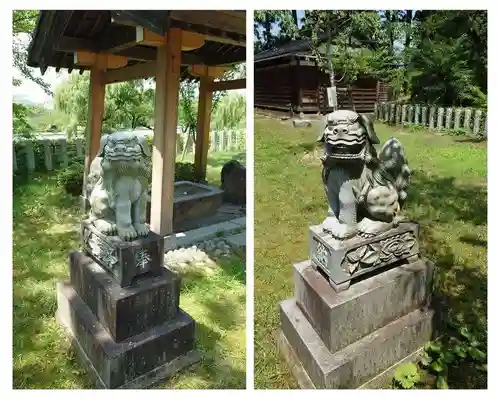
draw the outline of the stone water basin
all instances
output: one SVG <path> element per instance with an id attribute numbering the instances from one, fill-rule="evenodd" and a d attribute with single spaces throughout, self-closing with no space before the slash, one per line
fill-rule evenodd
<path id="1" fill-rule="evenodd" d="M 173 224 L 174 228 L 184 223 L 189 220 L 208 217 L 214 215 L 222 204 L 223 191 L 217 187 L 186 181 L 178 181 L 174 183 L 174 197 Z M 147 221 L 150 222 L 150 216 L 151 202 L 148 203 Z"/>

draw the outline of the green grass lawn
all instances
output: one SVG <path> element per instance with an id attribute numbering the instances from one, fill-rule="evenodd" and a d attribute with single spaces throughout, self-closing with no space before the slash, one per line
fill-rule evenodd
<path id="1" fill-rule="evenodd" d="M 68 196 L 56 184 L 55 176 L 37 175 L 26 182 L 16 181 L 14 185 L 13 228 L 13 387 L 18 388 L 90 388 L 90 381 L 82 367 L 78 363 L 67 339 L 55 320 L 56 302 L 55 288 L 57 280 L 68 280 L 68 258 L 69 252 L 80 248 L 78 234 L 80 215 L 76 201 Z M 244 256 L 235 257 L 221 263 L 211 276 L 184 275 L 180 306 L 197 321 L 196 337 L 198 349 L 203 357 L 202 362 L 185 369 L 163 385 L 168 388 L 245 388 L 245 263 Z M 227 155 L 208 158 L 213 165 L 209 171 L 211 180 L 216 184 L 217 169 L 214 165 Z"/>
<path id="2" fill-rule="evenodd" d="M 297 388 L 296 383 L 277 350 L 275 334 L 279 326 L 278 302 L 293 296 L 292 263 L 308 259 L 307 229 L 309 225 L 320 223 L 326 216 L 327 204 L 322 185 L 320 161 L 309 155 L 314 150 L 318 129 L 314 128 L 294 129 L 290 123 L 256 116 L 254 137 L 255 147 L 255 293 L 254 319 L 255 333 L 255 387 L 260 389 L 273 388 Z M 404 210 L 407 217 L 417 221 L 422 225 L 420 239 L 423 254 L 437 265 L 437 293 L 445 302 L 453 314 L 478 328 L 486 340 L 486 327 L 487 273 L 486 269 L 487 247 L 487 186 L 486 182 L 487 156 L 486 144 L 427 132 L 406 132 L 377 123 L 376 130 L 382 143 L 392 136 L 398 138 L 404 146 L 413 174 L 409 197 Z M 450 376 L 450 387 L 470 387 L 485 384 L 485 379 L 459 374 Z"/>

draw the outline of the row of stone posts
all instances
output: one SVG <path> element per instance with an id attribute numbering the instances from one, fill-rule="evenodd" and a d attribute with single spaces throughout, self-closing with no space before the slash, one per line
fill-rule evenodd
<path id="1" fill-rule="evenodd" d="M 376 119 L 391 124 L 411 124 L 425 126 L 432 130 L 464 130 L 477 136 L 481 135 L 487 138 L 487 114 L 484 110 L 467 108 L 448 108 L 432 106 L 388 103 L 376 103 L 374 112 Z"/>

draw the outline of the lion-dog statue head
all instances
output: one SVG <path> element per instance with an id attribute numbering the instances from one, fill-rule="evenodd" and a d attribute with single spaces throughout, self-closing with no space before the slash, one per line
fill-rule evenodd
<path id="1" fill-rule="evenodd" d="M 125 176 L 139 180 L 143 185 L 147 185 L 150 171 L 149 171 L 146 159 L 151 156 L 150 150 L 145 137 L 133 131 L 120 131 L 115 133 L 106 134 L 101 137 L 99 150 L 91 165 L 87 186 L 87 195 L 90 196 L 92 191 L 96 185 L 102 184 L 104 189 L 110 194 L 113 192 L 115 182 L 118 179 Z M 109 195 L 112 201 L 113 196 Z"/>
<path id="2" fill-rule="evenodd" d="M 337 161 L 345 161 L 362 160 L 368 164 L 376 157 L 376 152 L 373 145 L 380 143 L 374 129 L 373 122 L 365 115 L 357 113 L 351 110 L 337 110 L 325 116 L 325 123 L 321 125 L 321 130 L 318 141 L 324 143 L 325 149 L 325 157 Z"/>

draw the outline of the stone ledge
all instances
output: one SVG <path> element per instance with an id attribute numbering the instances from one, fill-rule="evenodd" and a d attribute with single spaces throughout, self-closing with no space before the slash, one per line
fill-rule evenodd
<path id="1" fill-rule="evenodd" d="M 202 241 L 216 237 L 219 234 L 228 234 L 236 230 L 241 230 L 242 227 L 241 222 L 237 223 L 230 221 L 219 223 L 184 232 L 178 233 L 175 236 L 175 248 L 178 248 L 195 244 Z"/>
<path id="2" fill-rule="evenodd" d="M 195 324 L 193 319 L 181 310 L 177 318 L 130 338 L 123 342 L 116 343 L 110 335 L 102 326 L 69 284 L 65 283 L 58 283 L 57 290 L 58 308 L 56 314 L 56 319 L 65 329 L 69 337 L 97 385 L 102 388 L 143 388 L 152 384 L 199 359 L 194 349 L 195 341 L 194 332 Z"/>
<path id="3" fill-rule="evenodd" d="M 353 389 L 370 380 L 420 348 L 427 342 L 432 339 L 434 311 L 430 310 L 416 310 L 402 317 L 366 336 L 332 355 L 295 303 L 294 299 L 284 301 L 280 304 L 281 322 L 281 329 L 296 357 L 300 362 L 308 377 L 316 388 L 341 389 Z"/>

